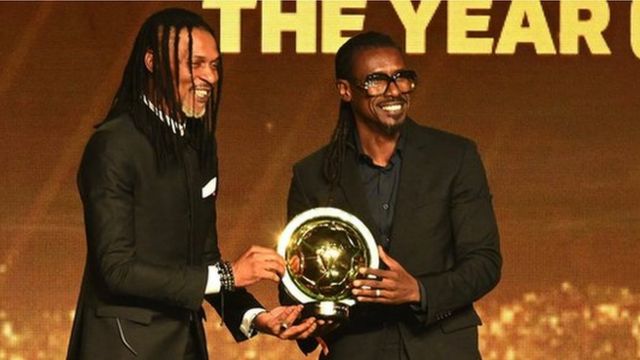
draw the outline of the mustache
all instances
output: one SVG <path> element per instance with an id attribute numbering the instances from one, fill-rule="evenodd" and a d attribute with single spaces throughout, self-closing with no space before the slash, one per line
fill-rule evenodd
<path id="1" fill-rule="evenodd" d="M 386 97 L 379 102 L 380 104 L 393 103 L 400 103 L 405 104 L 408 102 L 407 99 L 406 99 L 402 97 Z"/>
<path id="2" fill-rule="evenodd" d="M 202 83 L 198 84 L 192 83 L 191 89 L 193 90 L 196 89 L 213 90 L 216 84 L 217 83 L 212 83 L 204 79 L 200 79 Z"/>

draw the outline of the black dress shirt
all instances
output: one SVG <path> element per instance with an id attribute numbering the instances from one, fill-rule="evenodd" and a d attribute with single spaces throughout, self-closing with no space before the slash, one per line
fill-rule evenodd
<path id="1" fill-rule="evenodd" d="M 387 165 L 383 166 L 376 165 L 370 157 L 364 153 L 357 132 L 355 132 L 355 141 L 358 151 L 358 171 L 361 178 L 366 199 L 373 219 L 380 235 L 376 240 L 387 251 L 391 242 L 390 236 L 392 227 L 395 206 L 402 162 L 402 149 L 404 142 L 404 137 L 401 135 L 395 149 Z"/>
<path id="2" fill-rule="evenodd" d="M 398 185 L 400 181 L 400 172 L 402 164 L 402 151 L 405 142 L 405 138 L 401 133 L 393 153 L 387 165 L 383 166 L 376 165 L 370 157 L 364 153 L 357 131 L 354 131 L 354 141 L 357 147 L 358 165 L 358 169 L 362 182 L 367 202 L 374 222 L 381 237 L 376 238 L 377 243 L 383 247 L 385 251 L 388 251 L 392 240 L 390 236 L 392 228 Z M 427 307 L 425 290 L 421 283 L 419 283 L 420 299 L 420 304 L 411 304 L 412 309 L 417 312 L 426 313 Z"/>

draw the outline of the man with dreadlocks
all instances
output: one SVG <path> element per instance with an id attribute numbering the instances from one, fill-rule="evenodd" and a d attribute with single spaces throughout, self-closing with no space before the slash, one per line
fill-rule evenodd
<path id="1" fill-rule="evenodd" d="M 299 306 L 279 307 L 268 312 L 243 288 L 264 279 L 278 281 L 284 270 L 284 262 L 274 250 L 253 246 L 233 263 L 223 261 L 217 245 L 215 201 L 218 171 L 214 132 L 222 79 L 222 62 L 213 31 L 200 16 L 182 9 L 167 9 L 152 15 L 142 26 L 110 110 L 87 144 L 78 175 L 78 184 L 84 208 L 88 254 L 67 357 L 71 359 L 207 359 L 207 353 L 201 304 L 204 298 L 216 308 L 236 341 L 247 339 L 257 330 L 283 338 L 304 338 L 316 329 L 312 318 L 293 326 L 301 310 Z"/>
<path id="2" fill-rule="evenodd" d="M 417 83 L 417 74 L 406 67 L 401 51 L 391 38 L 380 33 L 368 32 L 353 37 L 339 49 L 335 61 L 337 91 L 341 100 L 338 123 L 329 144 L 294 165 L 288 203 L 288 217 L 318 206 L 331 206 L 344 209 L 360 218 L 374 234 L 383 265 L 381 269 L 359 269 L 363 277 L 354 281 L 352 291 L 357 301 L 351 310 L 349 321 L 319 338 L 310 338 L 299 342 L 301 349 L 308 354 L 320 342 L 326 350 L 320 357 L 331 359 L 479 359 L 477 327 L 481 322 L 473 307 L 473 303 L 494 288 L 499 281 L 502 262 L 497 228 L 484 169 L 474 143 L 462 137 L 420 125 L 408 118 L 410 95 Z M 317 333 L 325 332 L 322 326 Z"/>

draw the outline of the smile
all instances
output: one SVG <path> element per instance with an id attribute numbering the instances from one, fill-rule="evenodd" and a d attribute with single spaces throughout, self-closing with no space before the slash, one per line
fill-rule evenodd
<path id="1" fill-rule="evenodd" d="M 397 111 L 401 110 L 402 106 L 401 104 L 395 104 L 391 105 L 388 105 L 382 106 L 382 109 L 386 111 L 392 111 L 390 112 Z"/>
<path id="2" fill-rule="evenodd" d="M 379 107 L 383 110 L 387 112 L 398 112 L 402 110 L 404 106 L 404 103 L 398 102 L 393 102 L 391 103 L 387 103 L 379 105 Z"/>
<path id="3" fill-rule="evenodd" d="M 207 89 L 196 89 L 195 91 L 195 95 L 197 99 L 197 100 L 206 101 L 207 101 L 210 93 L 211 92 Z"/>

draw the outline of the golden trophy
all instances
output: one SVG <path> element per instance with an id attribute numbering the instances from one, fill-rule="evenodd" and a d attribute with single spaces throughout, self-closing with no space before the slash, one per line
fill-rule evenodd
<path id="1" fill-rule="evenodd" d="M 346 320 L 349 314 L 349 307 L 356 303 L 351 294 L 353 280 L 358 276 L 358 268 L 362 267 L 379 268 L 379 258 L 375 241 L 369 229 L 355 216 L 340 209 L 328 207 L 318 207 L 306 211 L 296 216 L 287 224 L 278 241 L 277 251 L 286 261 L 286 271 L 282 280 L 285 289 L 290 296 L 305 306 L 304 315 L 325 319 Z"/>

